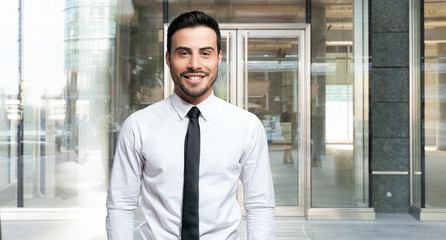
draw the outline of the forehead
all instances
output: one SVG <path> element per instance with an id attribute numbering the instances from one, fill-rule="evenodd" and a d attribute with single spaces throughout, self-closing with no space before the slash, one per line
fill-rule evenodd
<path id="1" fill-rule="evenodd" d="M 216 50 L 217 44 L 217 38 L 216 34 L 214 30 L 208 27 L 201 26 L 194 27 L 184 28 L 177 31 L 172 35 L 172 48 L 174 49 L 179 46 L 184 47 L 200 47 L 198 48 L 205 47 L 214 47 Z"/>

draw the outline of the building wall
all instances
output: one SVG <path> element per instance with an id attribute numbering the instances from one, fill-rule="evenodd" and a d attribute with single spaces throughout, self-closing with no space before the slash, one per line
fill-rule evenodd
<path id="1" fill-rule="evenodd" d="M 371 165 L 372 171 L 386 172 L 381 174 L 377 173 L 372 175 L 372 201 L 377 213 L 408 213 L 410 201 L 409 154 L 409 0 L 373 0 L 371 4 L 371 49 L 372 63 L 370 87 L 371 105 Z"/>

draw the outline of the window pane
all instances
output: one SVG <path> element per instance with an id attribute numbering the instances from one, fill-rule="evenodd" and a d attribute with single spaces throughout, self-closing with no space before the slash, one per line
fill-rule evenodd
<path id="1" fill-rule="evenodd" d="M 312 152 L 311 156 L 312 176 L 312 207 L 368 207 L 368 134 L 367 130 L 368 114 L 367 90 L 368 80 L 368 37 L 363 35 L 368 29 L 367 2 L 368 1 L 358 1 L 344 0 L 331 3 L 324 1 L 312 1 L 312 78 L 311 82 L 312 94 L 311 107 L 312 129 Z"/>
<path id="2" fill-rule="evenodd" d="M 424 122 L 424 127 L 423 129 L 424 137 L 425 199 L 425 208 L 446 208 L 446 176 L 444 173 L 446 170 L 446 139 L 446 58 L 446 23 L 443 21 L 446 16 L 446 11 L 441 9 L 446 9 L 446 2 L 440 1 L 424 1 L 424 66 L 423 79 L 424 77 L 424 89 L 422 101 L 424 108 L 423 114 Z"/>
<path id="3" fill-rule="evenodd" d="M 299 167 L 298 150 L 299 143 L 297 135 L 300 129 L 298 122 L 299 111 L 298 100 L 298 73 L 299 57 L 297 38 L 272 38 L 249 38 L 247 42 L 247 60 L 245 72 L 248 71 L 247 78 L 247 93 L 244 97 L 247 101 L 247 109 L 258 117 L 262 122 L 266 132 L 268 143 L 269 154 L 272 172 L 277 206 L 298 206 L 299 200 L 298 167 Z"/>
<path id="4" fill-rule="evenodd" d="M 116 17 L 116 5 L 111 2 L 85 2 L 81 4 L 73 1 L 56 1 L 43 5 L 39 2 L 26 1 L 23 10 L 22 28 L 23 36 L 22 74 L 24 103 L 23 120 L 24 135 L 23 150 L 23 195 L 25 207 L 60 207 L 103 208 L 106 191 L 109 162 L 112 156 L 110 149 L 113 149 L 113 118 L 110 114 L 114 68 L 114 60 Z"/>
<path id="5" fill-rule="evenodd" d="M 117 67 L 116 85 L 113 86 L 114 94 L 113 110 L 117 125 L 120 126 L 125 119 L 133 112 L 163 99 L 163 85 L 164 81 L 163 68 L 164 64 L 163 25 L 163 12 L 162 1 L 140 1 L 133 3 L 130 1 L 120 1 L 119 10 L 119 20 L 116 27 L 118 32 L 119 38 L 117 49 L 116 63 Z"/>
<path id="6" fill-rule="evenodd" d="M 0 37 L 0 206 L 5 207 L 13 207 L 17 206 L 17 137 L 17 129 L 20 117 L 20 104 L 18 97 L 19 76 L 17 71 L 19 62 L 18 55 L 18 43 L 17 39 L 18 33 L 18 19 L 17 4 L 13 1 L 5 1 L 0 9 L 0 26 L 2 30 L 2 34 Z"/>

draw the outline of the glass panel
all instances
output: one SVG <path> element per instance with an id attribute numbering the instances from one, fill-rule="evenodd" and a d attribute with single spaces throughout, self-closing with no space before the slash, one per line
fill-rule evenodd
<path id="1" fill-rule="evenodd" d="M 110 114 L 114 68 L 114 54 L 116 34 L 116 4 L 109 1 L 80 2 L 76 1 L 53 1 L 43 5 L 39 2 L 25 1 L 22 14 L 27 17 L 22 18 L 22 70 L 24 105 L 23 118 L 24 129 L 23 154 L 23 195 L 25 207 L 73 207 L 102 208 L 104 204 L 110 154 L 109 147 L 112 123 Z"/>
<path id="2" fill-rule="evenodd" d="M 276 197 L 276 206 L 297 206 L 299 201 L 298 196 L 298 143 L 297 134 L 299 128 L 297 118 L 299 113 L 297 92 L 298 76 L 297 72 L 298 60 L 298 48 L 297 39 L 269 38 L 265 39 L 259 38 L 249 38 L 247 50 L 248 54 L 246 68 L 247 66 L 247 95 L 242 96 L 247 100 L 247 109 L 260 118 L 266 130 L 268 141 L 270 158 Z"/>
<path id="3" fill-rule="evenodd" d="M 163 27 L 162 1 L 129 1 L 119 1 L 118 11 L 119 15 L 117 27 L 118 40 L 116 63 L 117 67 L 115 83 L 113 87 L 113 106 L 112 110 L 117 130 L 125 119 L 133 112 L 148 106 L 164 98 L 164 74 L 163 70 L 164 62 Z"/>
<path id="4" fill-rule="evenodd" d="M 229 0 L 218 1 L 212 0 L 180 0 L 178 1 L 169 1 L 169 19 L 170 21 L 178 15 L 183 12 L 194 10 L 204 11 L 214 17 L 218 21 L 222 23 L 260 23 L 264 22 L 271 23 L 297 23 L 295 22 L 305 23 L 305 6 L 306 0 L 276 0 L 272 1 L 246 0 L 239 0 L 235 1 Z"/>
<path id="5" fill-rule="evenodd" d="M 312 78 L 311 82 L 312 96 L 311 102 L 312 146 L 311 162 L 312 170 L 311 176 L 312 182 L 312 207 L 368 207 L 368 141 L 367 125 L 368 119 L 368 88 L 368 60 L 367 45 L 368 37 L 363 34 L 368 31 L 367 26 L 368 16 L 362 15 L 367 13 L 367 1 L 342 0 L 330 3 L 326 1 L 312 1 Z"/>
<path id="6" fill-rule="evenodd" d="M 231 53 L 229 48 L 234 46 L 230 46 L 232 37 L 232 34 L 228 32 L 229 33 L 223 34 L 222 32 L 221 45 L 223 55 L 221 64 L 218 70 L 218 77 L 214 85 L 213 91 L 216 96 L 226 101 L 230 102 L 230 94 L 229 83 L 231 67 L 227 66 L 231 63 L 227 61 L 235 58 L 230 56 Z"/>
<path id="7" fill-rule="evenodd" d="M 17 132 L 20 116 L 20 109 L 18 89 L 19 89 L 19 77 L 18 73 L 19 65 L 19 60 L 18 55 L 19 45 L 17 40 L 18 32 L 18 19 L 17 2 L 13 1 L 5 1 L 0 9 L 0 27 L 2 30 L 2 34 L 0 38 L 0 207 L 17 207 L 17 143 Z"/>
<path id="8" fill-rule="evenodd" d="M 443 21 L 446 16 L 446 2 L 442 1 L 424 1 L 424 65 L 423 80 L 422 104 L 424 108 L 423 114 L 424 120 L 424 126 L 423 130 L 424 136 L 425 204 L 425 208 L 446 208 L 446 174 L 446 163 L 444 160 L 446 158 L 446 75 L 444 67 L 446 63 L 446 23 Z"/>

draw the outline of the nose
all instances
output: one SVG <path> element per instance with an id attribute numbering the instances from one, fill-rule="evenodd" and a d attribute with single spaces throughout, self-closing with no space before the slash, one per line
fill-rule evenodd
<path id="1" fill-rule="evenodd" d="M 188 66 L 189 69 L 196 70 L 201 69 L 201 65 L 199 56 L 197 55 L 199 54 L 194 54 L 190 57 L 189 61 Z"/>

